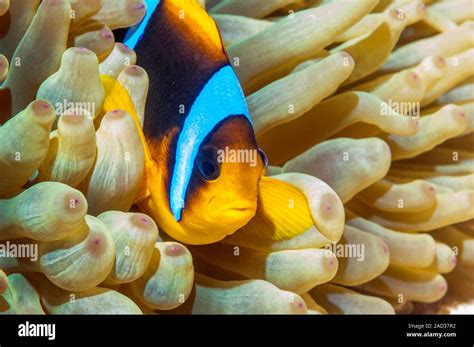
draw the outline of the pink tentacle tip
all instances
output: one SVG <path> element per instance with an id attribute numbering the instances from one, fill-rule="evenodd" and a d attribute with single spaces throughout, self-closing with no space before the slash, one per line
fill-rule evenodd
<path id="1" fill-rule="evenodd" d="M 153 229 L 153 225 L 152 220 L 148 216 L 141 214 L 134 214 L 131 219 L 134 224 L 138 227 L 142 229 Z"/>
<path id="2" fill-rule="evenodd" d="M 120 109 L 116 109 L 106 113 L 106 114 L 103 121 L 108 122 L 114 122 L 119 121 L 125 117 L 126 113 L 126 112 Z"/>
<path id="3" fill-rule="evenodd" d="M 68 199 L 67 202 L 68 205 L 70 210 L 74 210 L 78 208 L 79 207 L 81 207 L 81 203 L 79 199 L 73 197 Z"/>
<path id="4" fill-rule="evenodd" d="M 41 100 L 40 101 L 36 101 L 33 106 L 33 109 L 35 113 L 42 115 L 48 114 L 51 109 L 50 105 L 46 102 Z"/>
<path id="5" fill-rule="evenodd" d="M 326 267 L 328 270 L 332 270 L 336 264 L 336 257 L 332 255 L 328 256 L 329 259 L 326 262 Z"/>
<path id="6" fill-rule="evenodd" d="M 109 31 L 110 30 L 104 28 L 102 34 L 103 38 L 107 40 L 115 39 L 114 38 L 114 37 L 113 33 Z"/>
<path id="7" fill-rule="evenodd" d="M 142 72 L 142 71 L 139 66 L 134 65 L 129 67 L 124 71 L 127 73 L 127 74 L 137 76 L 141 74 Z"/>
<path id="8" fill-rule="evenodd" d="M 135 5 L 134 8 L 136 10 L 142 10 L 146 8 L 146 7 L 145 3 L 141 2 L 141 3 Z"/>
<path id="9" fill-rule="evenodd" d="M 441 66 L 445 66 L 446 64 L 446 59 L 444 57 L 438 56 L 436 59 L 437 64 Z"/>
<path id="10" fill-rule="evenodd" d="M 83 47 L 76 47 L 75 46 L 74 51 L 80 53 L 85 53 L 89 51 L 87 48 Z"/>
<path id="11" fill-rule="evenodd" d="M 120 43 L 116 43 L 118 50 L 119 48 L 122 52 L 129 53 L 132 51 L 129 47 L 124 44 L 119 42 Z"/>
<path id="12" fill-rule="evenodd" d="M 388 254 L 389 253 L 389 249 L 386 243 L 384 242 L 383 241 L 382 246 L 384 254 Z"/>
<path id="13" fill-rule="evenodd" d="M 123 111 L 119 109 L 114 109 L 116 110 L 111 111 L 109 114 L 108 118 L 115 119 L 119 119 L 124 113 Z"/>
<path id="14" fill-rule="evenodd" d="M 305 302 L 301 299 L 297 298 L 293 304 L 295 314 L 296 313 L 302 313 L 306 312 L 307 308 Z"/>
<path id="15" fill-rule="evenodd" d="M 101 235 L 94 235 L 96 236 L 92 236 L 88 242 L 88 249 L 90 253 L 96 256 L 97 256 L 102 253 L 105 247 L 105 243 L 102 241 L 104 241 Z"/>
<path id="16" fill-rule="evenodd" d="M 181 255 L 185 253 L 185 249 L 181 246 L 177 245 L 172 245 L 167 247 L 166 246 L 165 252 L 167 255 L 172 256 L 177 256 Z"/>
<path id="17" fill-rule="evenodd" d="M 445 283 L 441 283 L 439 287 L 441 292 L 445 292 L 447 289 L 447 284 Z"/>

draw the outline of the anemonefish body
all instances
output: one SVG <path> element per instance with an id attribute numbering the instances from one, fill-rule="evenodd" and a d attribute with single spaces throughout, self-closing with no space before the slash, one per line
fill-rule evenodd
<path id="1" fill-rule="evenodd" d="M 137 52 L 138 62 L 148 73 L 150 81 L 143 132 L 150 161 L 147 166 L 147 194 L 139 203 L 140 207 L 154 217 L 160 227 L 175 239 L 192 244 L 204 244 L 218 241 L 248 223 L 255 214 L 257 207 L 258 186 L 264 167 L 264 160 L 260 155 L 245 99 L 237 77 L 229 62 L 218 30 L 213 20 L 195 0 L 163 0 L 149 2 L 147 15 L 141 24 L 128 32 L 124 42 Z M 237 153 L 244 158 L 252 158 L 255 160 L 237 160 L 227 153 Z"/>
<path id="2" fill-rule="evenodd" d="M 264 176 L 267 158 L 258 147 L 244 95 L 227 55 L 215 22 L 195 0 L 147 0 L 148 11 L 144 21 L 127 33 L 124 42 L 137 52 L 138 62 L 148 72 L 150 83 L 143 129 L 140 125 L 131 99 L 125 88 L 112 77 L 101 76 L 106 94 L 103 113 L 119 108 L 127 111 L 134 120 L 143 143 L 146 165 L 143 186 L 135 201 L 139 207 L 154 218 L 160 229 L 178 241 L 195 245 L 217 242 L 232 234 L 247 245 L 248 236 L 260 245 L 283 241 L 306 232 L 312 235 L 313 221 L 303 193 L 288 183 Z"/>

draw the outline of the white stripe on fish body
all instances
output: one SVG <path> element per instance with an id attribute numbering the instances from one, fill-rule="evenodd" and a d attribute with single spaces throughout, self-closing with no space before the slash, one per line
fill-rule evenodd
<path id="1" fill-rule="evenodd" d="M 184 122 L 183 128 L 180 133 L 178 140 L 176 152 L 176 159 L 173 171 L 170 192 L 170 208 L 176 221 L 181 220 L 181 212 L 185 205 L 185 194 L 190 180 L 195 159 L 198 153 L 200 145 L 205 138 L 215 127 L 218 123 L 231 116 L 240 115 L 244 115 L 249 121 L 252 124 L 245 98 L 238 79 L 234 71 L 230 65 L 226 65 L 214 74 L 203 88 L 193 104 Z"/>

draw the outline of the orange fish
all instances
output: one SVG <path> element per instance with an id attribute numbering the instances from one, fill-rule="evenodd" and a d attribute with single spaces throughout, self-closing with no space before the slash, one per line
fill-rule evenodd
<path id="1" fill-rule="evenodd" d="M 128 32 L 124 42 L 136 50 L 139 63 L 147 72 L 151 80 L 142 132 L 133 104 L 126 90 L 113 78 L 106 76 L 102 78 L 106 93 L 104 112 L 119 108 L 125 110 L 132 115 L 142 138 L 146 161 L 146 175 L 141 193 L 136 199 L 139 207 L 154 218 L 160 228 L 175 239 L 190 244 L 206 244 L 216 242 L 241 229 L 272 239 L 283 239 L 305 231 L 312 225 L 310 214 L 304 197 L 300 191 L 288 184 L 263 176 L 267 162 L 264 154 L 258 147 L 246 101 L 237 77 L 229 61 L 216 24 L 201 6 L 194 0 L 157 0 L 148 2 L 148 12 L 143 22 Z M 289 199 L 301 202 L 291 218 L 282 220 L 281 209 L 288 204 Z"/>

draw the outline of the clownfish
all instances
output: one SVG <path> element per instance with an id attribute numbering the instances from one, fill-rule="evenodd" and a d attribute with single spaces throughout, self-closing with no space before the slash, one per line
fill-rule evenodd
<path id="1" fill-rule="evenodd" d="M 138 64 L 147 71 L 150 81 L 144 123 L 141 130 L 133 105 L 126 90 L 113 77 L 101 76 L 106 93 L 104 112 L 117 108 L 123 109 L 132 115 L 144 145 L 146 167 L 143 188 L 136 200 L 139 208 L 153 217 L 159 228 L 178 241 L 195 245 L 217 242 L 245 226 L 259 214 L 268 219 L 269 211 L 262 209 L 262 186 L 267 185 L 265 190 L 272 196 L 294 196 L 299 193 L 286 186 L 283 192 L 279 191 L 284 183 L 265 177 L 267 162 L 265 155 L 258 147 L 250 115 L 240 83 L 228 59 L 224 45 L 215 22 L 196 0 L 147 0 L 147 13 L 143 21 L 127 32 L 123 43 L 137 52 Z M 255 221 L 255 228 L 261 229 L 267 224 Z M 296 232 L 289 227 L 282 233 L 286 235 Z"/>

